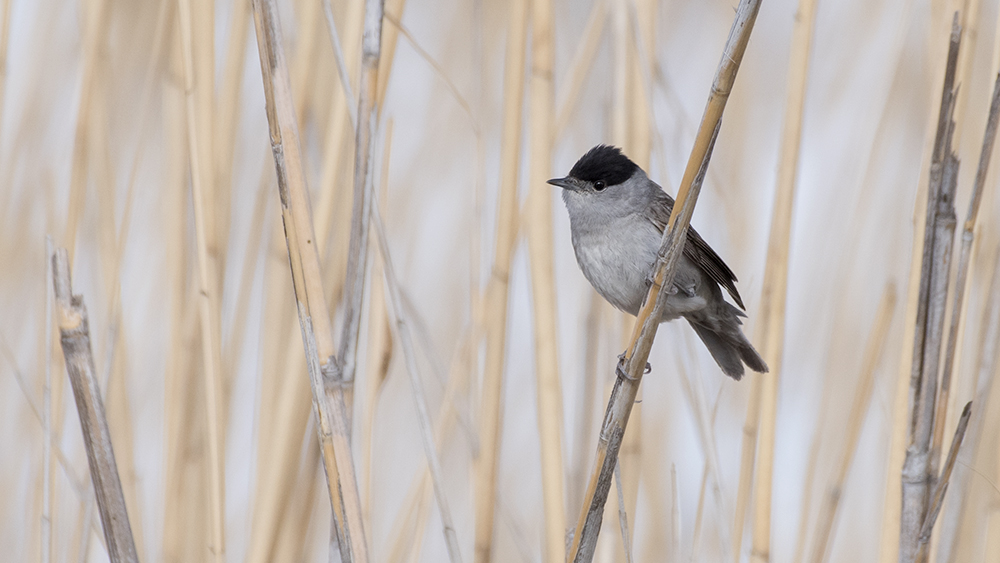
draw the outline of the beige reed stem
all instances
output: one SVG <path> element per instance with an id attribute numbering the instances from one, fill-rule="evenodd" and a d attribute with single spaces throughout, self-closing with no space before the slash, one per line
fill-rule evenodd
<path id="1" fill-rule="evenodd" d="M 495 515 L 497 503 L 496 487 L 500 446 L 502 392 L 507 322 L 508 290 L 511 262 L 517 234 L 517 191 L 521 145 L 525 54 L 528 6 L 527 0 L 513 0 L 510 4 L 510 20 L 507 34 L 503 92 L 504 97 L 500 160 L 500 180 L 495 251 L 485 304 L 485 327 L 486 347 L 480 415 L 480 449 L 475 468 L 475 563 L 486 563 L 491 560 Z"/>
<path id="2" fill-rule="evenodd" d="M 816 0 L 800 0 L 793 32 L 777 183 L 760 305 L 760 318 L 756 326 L 755 339 L 762 346 L 761 353 L 771 371 L 760 375 L 759 422 L 753 493 L 754 504 L 751 561 L 755 563 L 767 563 L 770 559 L 771 509 L 778 391 L 785 334 L 785 318 L 791 226 L 802 129 L 802 124 L 811 46 L 816 10 Z M 741 526 L 738 522 L 736 537 L 740 536 Z"/>
<path id="3" fill-rule="evenodd" d="M 342 386 L 325 384 L 335 369 L 334 345 L 328 307 L 323 293 L 319 260 L 308 201 L 287 64 L 284 55 L 277 10 L 273 0 L 256 0 L 252 3 L 262 72 L 270 137 L 276 167 L 285 233 L 299 318 L 313 395 L 313 406 L 334 517 L 335 529 L 343 561 L 368 562 L 361 506 L 351 453 L 349 423 Z"/>

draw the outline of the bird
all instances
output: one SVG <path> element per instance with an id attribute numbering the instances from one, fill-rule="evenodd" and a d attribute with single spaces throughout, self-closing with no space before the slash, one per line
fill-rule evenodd
<path id="1" fill-rule="evenodd" d="M 616 308 L 632 315 L 637 315 L 650 286 L 663 234 L 675 201 L 618 147 L 600 143 L 584 154 L 565 177 L 548 180 L 549 184 L 562 188 L 562 196 L 570 218 L 571 239 L 578 265 L 586 278 L 600 295 Z M 698 335 L 724 374 L 738 381 L 745 373 L 744 364 L 756 373 L 768 372 L 767 365 L 740 329 L 745 308 L 735 284 L 738 278 L 695 229 L 691 227 L 660 319 L 661 323 L 683 317 Z M 725 301 L 722 288 L 729 294 L 737 306 Z"/>

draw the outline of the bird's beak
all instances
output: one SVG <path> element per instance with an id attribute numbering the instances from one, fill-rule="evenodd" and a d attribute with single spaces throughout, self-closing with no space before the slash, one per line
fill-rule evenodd
<path id="1" fill-rule="evenodd" d="M 566 177 L 564 178 L 557 178 L 548 180 L 547 183 L 556 186 L 566 189 L 573 190 L 577 189 L 577 185 L 575 181 L 570 177 Z"/>

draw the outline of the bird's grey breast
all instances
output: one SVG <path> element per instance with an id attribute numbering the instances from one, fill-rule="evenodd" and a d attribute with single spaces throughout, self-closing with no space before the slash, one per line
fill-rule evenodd
<path id="1" fill-rule="evenodd" d="M 603 221 L 571 221 L 572 240 L 578 264 L 587 279 L 602 296 L 617 308 L 636 315 L 648 288 L 646 280 L 656 259 L 656 251 L 659 245 L 660 233 L 651 223 L 636 215 L 628 215 L 623 217 L 605 217 Z"/>

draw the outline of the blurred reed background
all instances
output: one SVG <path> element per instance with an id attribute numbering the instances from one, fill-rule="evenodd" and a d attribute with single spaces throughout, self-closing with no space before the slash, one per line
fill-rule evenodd
<path id="1" fill-rule="evenodd" d="M 310 405 L 310 393 L 283 232 L 250 1 L 1 0 L 0 15 L 0 548 L 7 561 L 107 561 L 78 420 L 51 314 L 45 235 L 69 250 L 75 286 L 89 308 L 92 344 L 138 554 L 142 561 L 327 561 L 330 547 L 330 507 Z M 373 182 L 400 295 L 386 290 L 376 234 L 371 238 L 353 404 L 353 449 L 371 562 L 446 561 L 448 552 L 425 458 L 407 363 L 422 382 L 440 461 L 440 472 L 463 561 L 560 561 L 565 531 L 576 522 L 615 363 L 633 323 L 597 297 L 575 265 L 563 203 L 545 178 L 564 175 L 583 151 L 600 142 L 618 144 L 670 193 L 676 192 L 733 15 L 734 2 L 665 0 L 387 1 L 376 92 Z M 956 203 L 960 221 L 965 217 L 1000 55 L 996 1 L 820 0 L 793 37 L 798 1 L 764 1 L 728 109 L 693 224 L 737 273 L 749 316 L 746 328 L 760 348 L 761 294 L 777 184 L 794 187 L 787 233 L 787 289 L 774 376 L 726 379 L 684 322 L 662 326 L 621 453 L 622 493 L 635 561 L 896 561 L 916 293 L 931 154 L 953 12 L 964 22 L 953 143 L 961 162 Z M 353 93 L 360 91 L 363 0 L 283 0 L 278 3 L 326 296 L 337 328 L 342 322 L 352 203 L 356 100 L 346 100 L 333 47 L 339 41 Z M 997 163 L 985 180 L 944 431 L 947 446 L 965 401 L 977 402 L 930 548 L 936 562 L 1000 561 L 1000 399 L 994 386 L 1000 311 Z M 614 486 L 595 560 L 625 561 Z M 765 425 L 759 450 L 774 471 L 768 503 L 752 473 L 757 418 Z M 413 341 L 408 363 L 396 319 L 402 316 Z M 795 114 L 795 90 L 803 92 L 801 124 L 781 133 Z"/>

